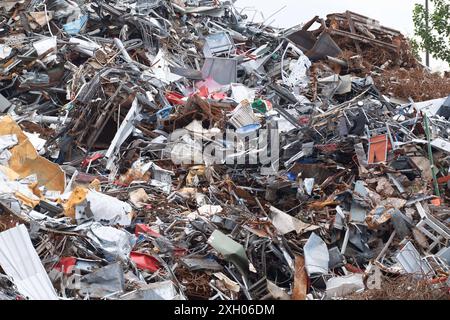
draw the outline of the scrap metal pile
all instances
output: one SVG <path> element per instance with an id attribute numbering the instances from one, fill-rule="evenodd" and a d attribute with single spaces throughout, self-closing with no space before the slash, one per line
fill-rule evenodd
<path id="1" fill-rule="evenodd" d="M 229 1 L 185 0 L 4 0 L 0 2 L 0 258 L 0 299 L 224 299 L 294 299 L 335 299 L 378 290 L 398 276 L 414 277 L 440 297 L 448 297 L 450 264 L 450 169 L 450 89 L 422 94 L 420 85 L 416 86 L 417 96 L 434 100 L 420 101 L 389 86 L 397 80 L 389 72 L 413 70 L 428 73 L 415 59 L 407 40 L 397 31 L 381 26 L 377 21 L 348 11 L 284 30 L 252 22 Z M 435 86 L 449 84 L 446 77 Z"/>

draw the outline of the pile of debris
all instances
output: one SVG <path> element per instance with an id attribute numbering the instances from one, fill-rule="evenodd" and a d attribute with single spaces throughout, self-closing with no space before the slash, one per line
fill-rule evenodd
<path id="1" fill-rule="evenodd" d="M 291 299 L 295 300 L 344 298 L 382 288 L 400 277 L 411 277 L 448 298 L 450 283 L 450 207 L 446 205 L 450 192 L 450 89 L 435 91 L 409 84 L 413 91 L 403 91 L 400 77 L 392 90 L 396 70 L 427 72 L 414 57 L 408 43 L 400 32 L 381 26 L 377 21 L 348 11 L 284 30 L 249 21 L 230 1 L 186 0 L 8 0 L 0 2 L 0 279 L 0 299 L 212 299 Z M 309 32 L 316 22 L 321 26 Z"/>

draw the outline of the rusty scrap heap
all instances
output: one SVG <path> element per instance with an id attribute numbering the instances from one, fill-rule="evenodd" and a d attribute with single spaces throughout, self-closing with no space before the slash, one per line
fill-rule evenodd
<path id="1" fill-rule="evenodd" d="M 448 299 L 450 282 L 450 170 L 450 85 L 448 77 L 433 75 L 416 60 L 404 35 L 376 21 L 349 11 L 329 15 L 286 30 L 251 22 L 228 1 L 187 0 L 4 0 L 0 2 L 0 244 L 0 299 L 51 299 L 170 300 L 203 299 L 220 300 L 402 298 L 392 285 L 401 279 L 415 279 L 429 299 Z"/>

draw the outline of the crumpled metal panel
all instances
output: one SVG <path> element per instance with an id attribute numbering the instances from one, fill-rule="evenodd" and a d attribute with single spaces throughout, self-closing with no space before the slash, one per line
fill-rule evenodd
<path id="1" fill-rule="evenodd" d="M 418 252 L 412 243 L 409 241 L 400 251 L 396 256 L 396 258 L 407 273 L 411 273 L 417 275 L 432 275 L 433 271 L 427 262 L 423 260 Z"/>
<path id="2" fill-rule="evenodd" d="M 309 59 L 314 61 L 326 58 L 326 56 L 335 57 L 339 56 L 342 52 L 341 49 L 327 32 L 322 32 L 316 40 L 311 31 L 300 30 L 296 32 L 291 34 L 287 38 L 297 45 L 303 50 L 305 54 Z"/>
<path id="3" fill-rule="evenodd" d="M 210 77 L 219 84 L 224 85 L 237 82 L 237 59 L 219 58 L 215 57 L 213 58 L 206 58 L 202 69 L 202 73 L 205 80 Z"/>
<path id="4" fill-rule="evenodd" d="M 80 280 L 81 287 L 80 292 L 84 295 L 88 295 L 92 298 L 103 298 L 109 295 L 116 293 L 122 293 L 124 289 L 125 282 L 124 278 L 124 274 L 121 265 L 118 263 L 114 263 L 98 269 L 93 272 L 82 277 Z"/>
<path id="5" fill-rule="evenodd" d="M 304 54 L 311 60 L 319 60 L 324 58 L 327 56 L 335 57 L 339 56 L 342 52 L 340 48 L 328 33 L 323 32 L 318 38 L 312 49 Z"/>
<path id="6" fill-rule="evenodd" d="M 0 233 L 0 264 L 6 274 L 12 277 L 20 293 L 32 300 L 57 300 L 58 297 L 36 251 L 33 246 L 27 230 L 25 226 L 22 224 L 16 227 Z"/>

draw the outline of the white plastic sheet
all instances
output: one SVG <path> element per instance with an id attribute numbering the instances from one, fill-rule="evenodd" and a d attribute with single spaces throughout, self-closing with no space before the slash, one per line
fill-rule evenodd
<path id="1" fill-rule="evenodd" d="M 311 66 L 310 60 L 304 55 L 302 51 L 290 43 L 289 43 L 286 48 L 283 54 L 282 61 L 282 70 L 281 72 L 283 83 L 291 87 L 295 87 L 306 88 L 309 83 L 309 77 L 307 76 L 307 72 Z M 298 60 L 291 61 L 289 65 L 289 69 L 290 73 L 283 70 L 284 64 L 284 58 L 289 48 L 296 52 L 299 56 Z"/>

